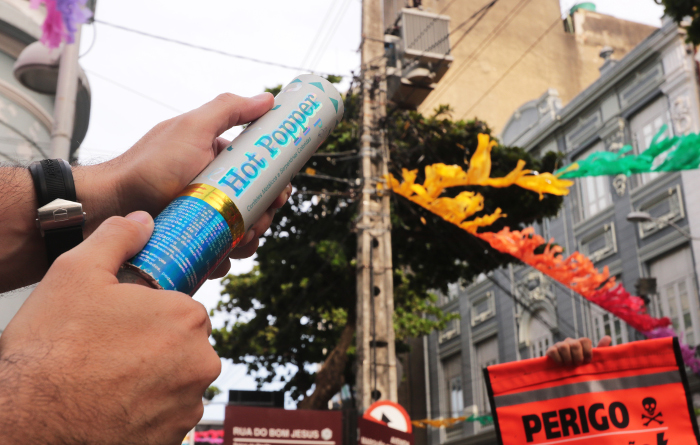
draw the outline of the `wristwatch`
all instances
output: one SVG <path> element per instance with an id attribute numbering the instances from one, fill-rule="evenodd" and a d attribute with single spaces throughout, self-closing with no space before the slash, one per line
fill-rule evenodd
<path id="1" fill-rule="evenodd" d="M 34 162 L 29 167 L 36 190 L 39 207 L 37 211 L 36 223 L 45 241 L 49 266 L 53 263 L 57 257 L 81 243 L 83 239 L 83 229 L 86 218 L 81 203 L 77 201 L 75 186 L 70 165 L 67 161 L 60 159 L 52 159 Z"/>

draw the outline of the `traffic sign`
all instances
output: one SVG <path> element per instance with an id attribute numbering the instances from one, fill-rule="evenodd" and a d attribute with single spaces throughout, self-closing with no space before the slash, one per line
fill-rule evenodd
<path id="1" fill-rule="evenodd" d="M 378 401 L 372 404 L 363 415 L 363 418 L 382 424 L 394 429 L 407 433 L 412 433 L 412 426 L 410 418 L 408 414 L 402 406 L 394 402 L 384 400 L 382 401 Z"/>

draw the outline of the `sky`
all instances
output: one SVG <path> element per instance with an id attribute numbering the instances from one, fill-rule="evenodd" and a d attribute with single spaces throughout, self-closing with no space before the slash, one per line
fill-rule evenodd
<path id="1" fill-rule="evenodd" d="M 268 87 L 287 82 L 302 71 L 265 65 L 188 47 L 115 28 L 104 22 L 242 56 L 329 73 L 348 75 L 359 66 L 361 0 L 257 0 L 253 1 L 227 0 L 99 0 L 96 15 L 98 22 L 83 28 L 80 63 L 88 76 L 93 93 L 90 126 L 80 152 L 81 163 L 95 163 L 113 158 L 124 152 L 157 123 L 199 106 L 224 92 L 253 97 Z M 596 4 L 599 12 L 659 27 L 663 9 L 651 0 L 597 0 Z M 224 391 L 205 411 L 204 419 L 223 420 L 223 409 L 228 389 L 254 389 L 256 385 L 243 366 L 224 361 L 221 375 L 214 384 Z M 215 306 L 221 290 L 220 281 L 209 281 L 194 297 L 209 308 Z M 234 261 L 232 272 L 243 273 L 252 269 L 254 259 Z M 212 319 L 214 327 L 223 325 L 225 316 L 217 315 Z M 561 0 L 562 11 L 568 10 L 576 1 Z M 233 129 L 224 135 L 232 139 L 238 132 Z"/>

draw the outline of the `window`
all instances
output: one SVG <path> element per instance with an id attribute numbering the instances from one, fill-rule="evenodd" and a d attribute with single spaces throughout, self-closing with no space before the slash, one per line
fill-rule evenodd
<path id="1" fill-rule="evenodd" d="M 670 122 L 667 100 L 667 97 L 662 97 L 651 104 L 631 119 L 630 124 L 634 144 L 637 154 L 641 153 L 648 149 L 654 137 L 661 129 L 665 124 L 667 128 L 661 139 L 672 136 L 672 126 Z M 646 173 L 641 175 L 641 180 L 642 184 L 648 183 L 660 175 L 662 173 Z M 667 152 L 658 156 L 652 166 L 656 167 L 662 163 L 666 158 Z"/>
<path id="2" fill-rule="evenodd" d="M 690 249 L 686 247 L 668 255 L 650 264 L 650 274 L 657 279 L 657 293 L 653 303 L 656 313 L 670 318 L 676 332 L 682 335 L 685 342 L 692 346 L 696 345 L 699 337 L 698 326 L 697 294 L 693 278 L 692 261 Z"/>
<path id="3" fill-rule="evenodd" d="M 580 192 L 581 206 L 581 210 L 585 220 L 601 212 L 612 204 L 612 196 L 610 190 L 610 179 L 606 176 L 594 176 L 592 177 L 586 177 L 578 179 L 578 184 Z M 604 151 L 604 144 L 601 141 L 579 157 L 579 159 L 584 159 L 595 152 Z"/>
<path id="4" fill-rule="evenodd" d="M 530 353 L 530 358 L 540 357 L 544 356 L 547 350 L 553 343 L 553 337 L 551 332 L 545 323 L 545 322 L 552 326 L 551 320 L 547 312 L 543 310 L 538 310 L 530 320 L 529 325 Z"/>
<path id="5" fill-rule="evenodd" d="M 640 237 L 644 238 L 653 233 L 665 227 L 671 222 L 677 221 L 685 217 L 680 185 L 676 185 L 657 195 L 639 205 L 638 211 L 648 212 L 654 219 L 653 221 L 640 223 L 638 225 L 640 233 Z"/>
<path id="6" fill-rule="evenodd" d="M 471 325 L 474 326 L 494 316 L 495 314 L 495 301 L 493 292 L 490 291 L 472 301 L 471 321 Z"/>
<path id="7" fill-rule="evenodd" d="M 591 304 L 590 309 L 592 322 L 593 334 L 591 338 L 594 348 L 602 338 L 606 335 L 610 336 L 612 340 L 612 345 L 625 344 L 628 340 L 626 324 L 622 320 L 601 308 L 596 305 Z"/>
<path id="8" fill-rule="evenodd" d="M 595 263 L 617 252 L 617 249 L 614 222 L 603 225 L 593 232 L 581 237 L 579 244 L 581 253 L 588 257 Z"/>
<path id="9" fill-rule="evenodd" d="M 483 373 L 483 369 L 487 367 L 498 363 L 498 345 L 497 336 L 494 336 L 475 345 L 476 357 L 476 367 L 473 379 L 477 386 L 475 399 L 479 411 L 479 415 L 483 415 L 491 412 L 489 400 Z"/>
<path id="10" fill-rule="evenodd" d="M 456 318 L 447 322 L 445 328 L 439 332 L 439 343 L 442 343 L 451 339 L 459 335 L 461 330 L 460 327 L 460 318 Z"/>
<path id="11" fill-rule="evenodd" d="M 446 411 L 450 417 L 459 417 L 464 415 L 464 395 L 462 383 L 461 355 L 457 354 L 442 361 L 446 394 Z M 447 429 L 448 435 L 457 434 L 461 433 L 461 426 L 458 422 L 457 426 Z"/>

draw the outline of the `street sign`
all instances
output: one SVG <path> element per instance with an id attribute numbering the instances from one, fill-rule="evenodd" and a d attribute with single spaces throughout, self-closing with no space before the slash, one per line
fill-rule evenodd
<path id="1" fill-rule="evenodd" d="M 226 407 L 224 427 L 224 445 L 343 445 L 342 434 L 342 415 L 341 411 L 287 410 L 276 408 L 265 408 L 230 405 Z"/>
<path id="2" fill-rule="evenodd" d="M 373 403 L 366 411 L 363 416 L 364 419 L 382 424 L 399 431 L 410 433 L 412 432 L 412 426 L 410 418 L 408 414 L 402 406 L 394 402 L 384 400 Z"/>
<path id="3" fill-rule="evenodd" d="M 369 420 L 361 417 L 358 421 L 359 436 L 357 445 L 414 445 L 414 439 L 413 434 L 399 431 L 389 427 L 374 420 Z"/>

